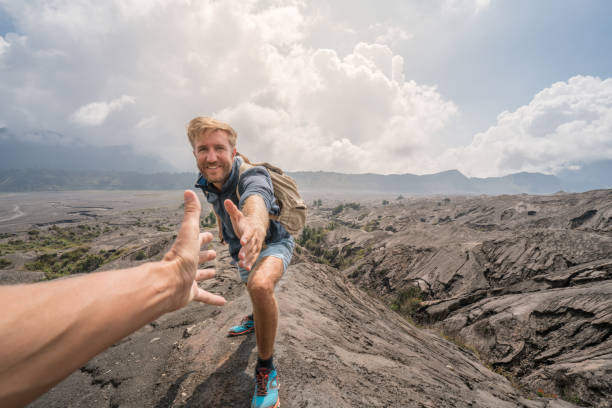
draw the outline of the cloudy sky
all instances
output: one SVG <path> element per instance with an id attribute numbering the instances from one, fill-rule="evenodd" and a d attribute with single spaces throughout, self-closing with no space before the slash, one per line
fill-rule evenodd
<path id="1" fill-rule="evenodd" d="M 159 156 L 181 171 L 194 171 L 194 161 L 185 134 L 186 123 L 196 115 L 214 116 L 233 125 L 239 134 L 237 149 L 256 161 L 270 161 L 289 171 L 306 170 L 425 174 L 456 168 L 468 176 L 498 176 L 521 171 L 537 171 L 551 174 L 586 163 L 612 159 L 612 1 L 544 0 L 337 1 L 177 0 L 0 0 L 0 126 L 21 140 L 57 144 L 83 143 L 95 146 L 130 145 L 139 153 Z"/>

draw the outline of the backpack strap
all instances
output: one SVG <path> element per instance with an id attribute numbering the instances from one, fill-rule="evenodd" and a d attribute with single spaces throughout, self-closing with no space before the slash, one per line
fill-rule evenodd
<path id="1" fill-rule="evenodd" d="M 214 207 L 213 206 L 213 211 L 215 215 L 218 228 L 218 235 L 221 243 L 224 244 L 226 243 L 223 237 L 221 220 L 217 213 L 214 209 Z"/>

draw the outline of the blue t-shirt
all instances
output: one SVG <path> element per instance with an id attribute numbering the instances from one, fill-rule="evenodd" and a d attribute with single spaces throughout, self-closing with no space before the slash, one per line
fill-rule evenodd
<path id="1" fill-rule="evenodd" d="M 270 215 L 278 215 L 280 210 L 274 195 L 273 185 L 268 171 L 263 166 L 256 166 L 246 170 L 239 178 L 239 169 L 242 162 L 242 158 L 235 156 L 230 175 L 220 191 L 213 185 L 208 183 L 200 173 L 195 187 L 201 188 L 209 203 L 213 206 L 214 210 L 221 220 L 223 238 L 229 245 L 229 252 L 234 260 L 238 262 L 238 254 L 241 247 L 240 242 L 234 232 L 229 215 L 226 211 L 223 202 L 228 198 L 242 210 L 245 200 L 255 194 L 262 198 Z M 291 236 L 278 221 L 270 219 L 264 244 L 274 243 Z M 240 196 L 239 201 L 236 192 L 237 185 Z"/>

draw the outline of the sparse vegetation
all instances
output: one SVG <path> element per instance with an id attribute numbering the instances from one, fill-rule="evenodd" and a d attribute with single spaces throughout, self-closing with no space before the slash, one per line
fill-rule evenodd
<path id="1" fill-rule="evenodd" d="M 332 209 L 332 215 L 337 215 L 341 213 L 344 209 L 349 208 L 356 210 L 360 210 L 360 205 L 359 203 L 349 202 L 350 203 L 346 203 L 340 204 Z"/>
<path id="2" fill-rule="evenodd" d="M 38 252 L 48 252 L 57 251 L 78 246 L 90 242 L 95 238 L 99 236 L 100 232 L 97 226 L 92 227 L 84 225 L 79 225 L 76 227 L 61 228 L 55 225 L 50 227 L 47 231 L 40 231 L 32 230 L 27 233 L 29 238 L 26 242 L 22 239 L 12 239 L 4 243 L 0 243 L 0 252 L 4 254 L 28 251 L 32 250 Z"/>
<path id="3" fill-rule="evenodd" d="M 88 273 L 95 270 L 105 263 L 119 256 L 110 252 L 99 254 L 89 254 L 89 247 L 81 247 L 70 251 L 62 253 L 47 253 L 40 256 L 33 262 L 25 264 L 25 269 L 45 272 L 47 279 L 51 279 L 76 273 Z"/>
<path id="4" fill-rule="evenodd" d="M 322 204 L 322 200 L 320 199 L 315 199 L 317 200 L 313 200 L 313 207 L 320 207 Z"/>
<path id="5" fill-rule="evenodd" d="M 312 228 L 308 226 L 305 226 L 302 231 L 300 238 L 298 239 L 298 243 L 303 246 L 310 250 L 314 250 L 316 248 L 321 244 L 324 239 L 326 233 L 324 229 L 320 227 L 318 228 Z"/>
<path id="6" fill-rule="evenodd" d="M 403 195 L 399 195 L 396 199 L 397 200 L 403 200 L 404 198 L 404 196 Z"/>
<path id="7" fill-rule="evenodd" d="M 571 391 L 567 388 L 565 388 L 564 390 L 563 388 L 561 395 L 561 399 L 572 403 L 579 406 L 585 406 L 589 405 L 587 404 L 573 392 Z"/>
<path id="8" fill-rule="evenodd" d="M 202 228 L 206 228 L 215 227 L 216 225 L 216 216 L 214 212 L 215 211 L 210 211 L 208 215 L 203 218 L 200 222 Z"/>
<path id="9" fill-rule="evenodd" d="M 325 237 L 329 231 L 335 227 L 335 223 L 330 223 L 328 228 L 317 227 L 313 228 L 306 226 L 302 229 L 302 234 L 298 240 L 298 244 L 307 249 L 323 263 L 342 269 L 347 266 L 361 259 L 369 253 L 369 249 L 359 248 L 355 248 L 350 244 L 340 249 L 336 248 L 329 249 L 325 243 Z"/>
<path id="10" fill-rule="evenodd" d="M 545 398 L 550 398 L 554 399 L 557 398 L 557 395 L 552 393 L 545 392 L 543 389 L 539 388 L 538 390 L 537 388 L 536 395 L 537 393 L 538 397 Z"/>
<path id="11" fill-rule="evenodd" d="M 146 255 L 144 251 L 142 249 L 135 254 L 134 259 L 138 261 L 143 260 L 146 258 Z"/>
<path id="12" fill-rule="evenodd" d="M 327 230 L 321 227 L 313 228 L 305 226 L 299 239 L 298 240 L 299 245 L 303 246 L 316 256 L 320 258 L 324 263 L 330 264 L 337 254 L 337 250 L 331 250 L 324 248 L 325 235 L 327 234 Z"/>
<path id="13" fill-rule="evenodd" d="M 5 269 L 11 266 L 12 264 L 11 262 L 4 258 L 0 258 L 0 269 Z"/>
<path id="14" fill-rule="evenodd" d="M 379 226 L 379 221 L 377 218 L 376 220 L 372 220 L 367 223 L 364 228 L 364 230 L 370 232 L 381 228 Z"/>
<path id="15" fill-rule="evenodd" d="M 397 296 L 395 301 L 391 305 L 392 310 L 395 310 L 412 319 L 415 313 L 419 309 L 420 305 L 423 300 L 423 294 L 419 287 L 411 286 L 406 289 L 399 292 Z"/>
<path id="16" fill-rule="evenodd" d="M 25 264 L 24 267 L 29 270 L 45 272 L 46 279 L 53 279 L 59 277 L 77 273 L 88 273 L 94 271 L 104 264 L 117 259 L 123 254 L 124 250 L 108 250 L 110 251 L 100 250 L 97 255 L 89 253 L 89 247 L 80 247 L 67 252 L 57 252 L 47 253 L 40 256 L 33 262 Z"/>
<path id="17" fill-rule="evenodd" d="M 389 204 L 389 201 L 387 200 L 382 200 L 382 205 L 385 206 Z"/>

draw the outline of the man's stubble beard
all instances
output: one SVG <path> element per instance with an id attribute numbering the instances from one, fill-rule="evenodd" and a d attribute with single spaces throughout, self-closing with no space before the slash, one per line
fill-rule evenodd
<path id="1" fill-rule="evenodd" d="M 209 178 L 207 174 L 206 167 L 204 166 L 200 167 L 198 164 L 198 168 L 200 172 L 204 177 L 208 183 L 218 184 L 222 185 L 228 180 L 231 173 L 232 167 L 232 166 L 229 167 L 226 173 L 226 168 L 222 166 L 221 168 L 223 172 L 220 177 L 222 178 L 218 179 L 220 178 L 215 179 Z"/>

